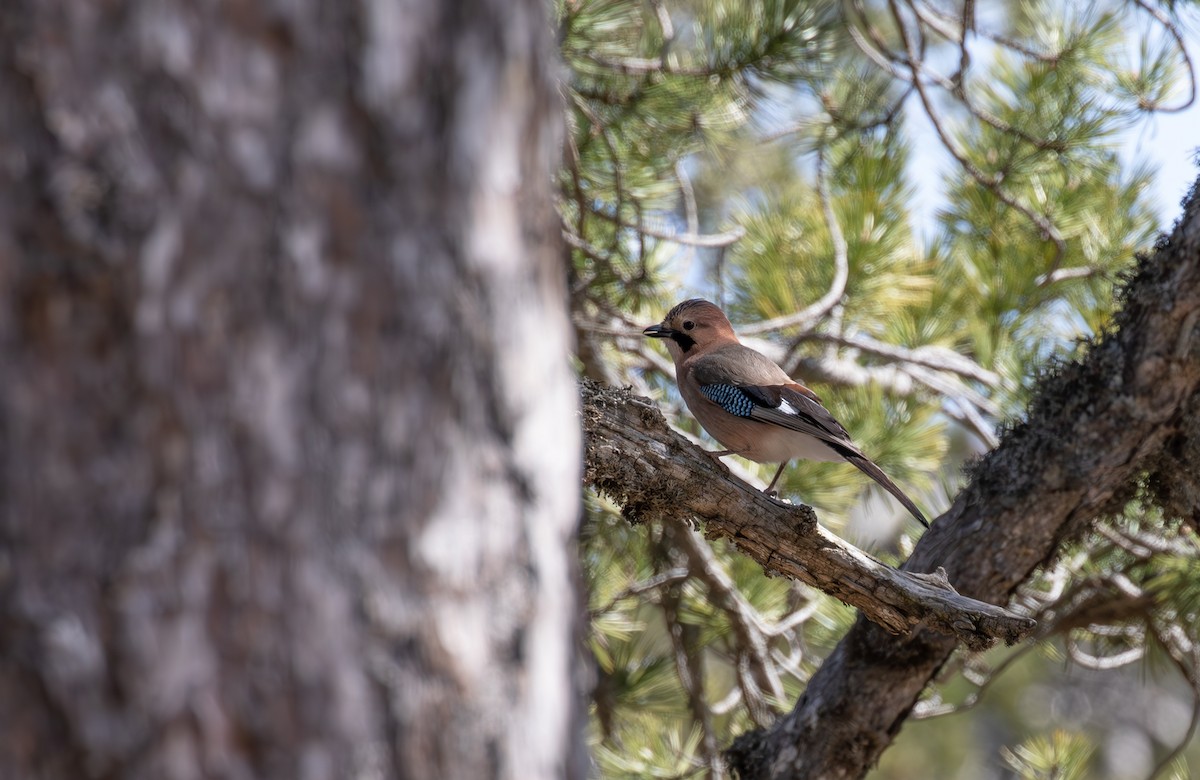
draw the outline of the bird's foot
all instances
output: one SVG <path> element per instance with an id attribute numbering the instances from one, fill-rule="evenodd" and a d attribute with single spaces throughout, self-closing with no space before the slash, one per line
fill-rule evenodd
<path id="1" fill-rule="evenodd" d="M 794 504 L 793 500 L 782 496 L 778 490 L 772 489 L 770 490 L 764 490 L 763 493 L 773 501 L 779 504 L 789 506 L 793 506 Z"/>
<path id="2" fill-rule="evenodd" d="M 781 463 L 770 482 L 764 491 L 769 497 L 774 498 L 778 497 L 778 492 L 774 489 L 787 464 L 786 460 L 785 462 Z"/>

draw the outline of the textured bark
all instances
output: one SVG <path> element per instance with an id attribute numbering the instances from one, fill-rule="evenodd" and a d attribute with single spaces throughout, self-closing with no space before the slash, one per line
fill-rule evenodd
<path id="1" fill-rule="evenodd" d="M 669 428 L 651 400 L 631 396 L 627 391 L 607 389 L 585 380 L 582 386 L 585 439 L 585 482 L 612 496 L 631 520 L 664 519 L 680 522 L 703 521 L 707 535 L 727 538 L 769 571 L 808 583 L 859 609 L 872 620 L 894 633 L 906 633 L 921 625 L 958 639 L 980 651 L 1002 638 L 1009 645 L 1028 635 L 1036 624 L 1032 619 L 959 595 L 938 575 L 916 575 L 895 570 L 820 527 L 810 507 L 787 505 L 767 497 L 759 490 L 729 477 L 718 462 Z"/>
<path id="2" fill-rule="evenodd" d="M 557 224 L 550 195 L 559 114 L 549 27 L 541 0 L 398 0 L 254 2 L 7 0 L 0 19 L 0 777 L 83 778 L 561 777 L 582 774 L 571 633 L 578 604 L 568 541 L 578 517 L 578 445 Z"/>
<path id="3" fill-rule="evenodd" d="M 904 568 L 916 573 L 944 566 L 951 582 L 963 595 L 1003 604 L 1037 567 L 1054 556 L 1062 543 L 1107 514 L 1118 512 L 1133 494 L 1137 480 L 1150 472 L 1159 484 L 1186 481 L 1194 497 L 1196 474 L 1171 476 L 1170 452 L 1196 449 L 1196 441 L 1179 442 L 1193 430 L 1200 377 L 1200 201 L 1195 190 L 1171 236 L 1140 261 L 1135 275 L 1127 284 L 1112 333 L 1095 344 L 1081 361 L 1066 366 L 1043 382 L 1027 416 L 976 469 L 974 479 L 920 541 Z M 924 630 L 900 640 L 861 618 L 813 677 L 793 711 L 767 729 L 739 737 L 727 756 L 742 778 L 858 778 L 864 775 L 894 738 L 922 691 L 953 650 L 954 640 Z M 1177 487 L 1174 500 L 1189 491 Z"/>

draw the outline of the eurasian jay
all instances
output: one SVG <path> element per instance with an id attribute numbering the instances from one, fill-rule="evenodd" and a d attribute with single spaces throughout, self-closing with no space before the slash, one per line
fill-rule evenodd
<path id="1" fill-rule="evenodd" d="M 690 299 L 675 306 L 660 324 L 646 328 L 643 335 L 664 339 L 675 364 L 677 382 L 684 401 L 703 428 L 727 449 L 712 454 L 717 457 L 733 453 L 757 462 L 781 463 L 766 491 L 770 494 L 788 462 L 795 458 L 822 461 L 848 461 L 889 491 L 927 528 L 928 522 L 916 506 L 851 440 L 847 430 L 824 408 L 815 392 L 796 382 L 771 359 L 740 343 L 726 315 L 716 305 L 701 299 Z"/>

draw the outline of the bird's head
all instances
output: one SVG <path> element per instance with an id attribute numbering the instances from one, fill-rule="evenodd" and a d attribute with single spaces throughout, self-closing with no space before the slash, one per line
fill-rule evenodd
<path id="1" fill-rule="evenodd" d="M 712 303 L 701 299 L 690 299 L 675 306 L 659 324 L 646 328 L 642 333 L 648 337 L 665 339 L 668 350 L 674 359 L 679 360 L 696 348 L 703 348 L 714 343 L 736 341 L 736 337 L 728 319 L 721 309 Z"/>

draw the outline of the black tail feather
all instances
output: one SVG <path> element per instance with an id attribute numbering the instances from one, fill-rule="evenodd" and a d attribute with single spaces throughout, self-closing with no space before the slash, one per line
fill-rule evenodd
<path id="1" fill-rule="evenodd" d="M 843 456 L 851 463 L 888 491 L 924 526 L 928 529 L 929 523 L 911 499 L 896 485 L 890 479 L 880 468 L 871 461 L 863 456 L 843 451 Z"/>

